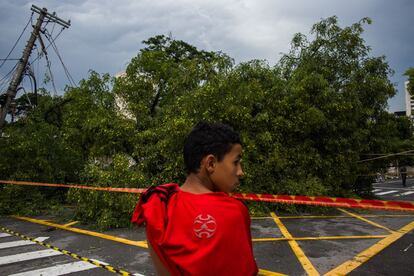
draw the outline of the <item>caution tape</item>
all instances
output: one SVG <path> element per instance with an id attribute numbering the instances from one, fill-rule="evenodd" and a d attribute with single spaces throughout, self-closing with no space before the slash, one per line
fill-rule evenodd
<path id="1" fill-rule="evenodd" d="M 146 191 L 146 189 L 132 188 L 120 188 L 102 187 L 84 186 L 80 185 L 60 184 L 34 182 L 16 181 L 0 180 L 0 183 L 6 184 L 21 185 L 37 186 L 58 187 L 70 188 L 83 189 L 95 190 L 104 191 L 118 192 L 131 193 L 142 193 Z"/>
<path id="2" fill-rule="evenodd" d="M 414 211 L 414 203 L 406 201 L 391 201 L 375 200 L 361 199 L 343 198 L 304 196 L 296 195 L 281 195 L 259 194 L 230 193 L 230 197 L 231 196 L 238 199 L 258 201 L 281 203 L 294 204 L 315 205 L 319 206 L 334 207 L 351 208 L 374 209 L 386 210 L 409 211 Z"/>
<path id="3" fill-rule="evenodd" d="M 260 201 L 277 203 L 296 204 L 311 205 L 331 207 L 354 208 L 387 210 L 406 211 L 414 211 L 414 203 L 406 201 L 393 201 L 373 200 L 363 199 L 341 198 L 314 196 L 288 195 L 253 194 L 241 193 L 229 193 L 229 195 L 235 198 L 245 200 Z M 132 188 L 120 188 L 98 187 L 75 185 L 57 184 L 32 182 L 0 180 L 0 183 L 6 184 L 40 186 L 59 187 L 72 188 L 85 189 L 116 192 L 137 193 L 142 193 L 146 191 L 146 189 Z"/>
<path id="4" fill-rule="evenodd" d="M 61 249 L 47 243 L 42 242 L 35 239 L 22 234 L 16 232 L 1 226 L 0 225 L 0 229 L 12 235 L 16 236 L 25 240 L 28 240 L 34 242 L 38 244 L 62 253 L 76 259 L 84 261 L 105 269 L 114 273 L 115 273 L 126 276 L 128 275 L 132 275 L 131 273 L 121 269 L 113 267 L 113 266 L 105 264 L 99 262 L 79 255 L 66 250 Z"/>

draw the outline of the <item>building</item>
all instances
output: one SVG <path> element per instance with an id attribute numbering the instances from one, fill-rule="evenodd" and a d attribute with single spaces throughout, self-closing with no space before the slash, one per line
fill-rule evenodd
<path id="1" fill-rule="evenodd" d="M 408 91 L 408 85 L 409 81 L 406 81 L 404 86 L 405 88 L 405 96 L 406 112 L 406 116 L 412 119 L 414 115 L 414 95 L 410 95 L 410 94 Z"/>
<path id="2" fill-rule="evenodd" d="M 406 113 L 406 111 L 397 111 L 393 113 L 395 114 L 394 115 L 398 117 L 403 117 L 407 116 Z"/>
<path id="3" fill-rule="evenodd" d="M 123 115 L 125 118 L 130 119 L 136 121 L 136 119 L 132 112 L 128 109 L 128 106 L 126 102 L 119 94 L 115 95 L 115 102 L 116 108 L 119 114 Z M 120 72 L 116 74 L 115 73 L 115 78 L 124 78 L 127 76 L 126 72 Z"/>

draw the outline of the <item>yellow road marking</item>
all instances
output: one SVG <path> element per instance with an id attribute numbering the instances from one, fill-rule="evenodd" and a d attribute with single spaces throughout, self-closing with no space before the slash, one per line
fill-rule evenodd
<path id="1" fill-rule="evenodd" d="M 338 216 L 281 216 L 278 218 L 285 219 L 313 219 L 317 218 L 318 219 L 335 218 L 351 218 L 348 216 L 340 216 L 336 215 Z"/>
<path id="2" fill-rule="evenodd" d="M 272 219 L 272 217 L 251 217 L 252 220 L 269 219 Z"/>
<path id="3" fill-rule="evenodd" d="M 68 227 L 78 223 L 80 221 L 74 221 L 70 222 L 66 224 L 63 225 L 67 227 Z"/>
<path id="4" fill-rule="evenodd" d="M 80 228 L 68 227 L 78 222 L 76 221 L 63 225 L 58 224 L 43 220 L 36 219 L 25 217 L 15 216 L 11 216 L 18 219 L 27 221 L 38 224 L 45 225 L 65 230 L 83 234 L 94 236 L 122 243 L 141 247 L 148 248 L 147 241 L 134 241 L 121 238 L 100 233 L 87 230 L 79 229 Z M 259 275 L 278 276 L 286 276 L 286 274 L 279 273 L 266 270 L 262 269 L 259 269 Z"/>
<path id="5" fill-rule="evenodd" d="M 28 221 L 34 223 L 45 225 L 56 228 L 74 232 L 88 235 L 98 237 L 105 239 L 114 241 L 130 245 L 146 248 L 148 248 L 147 242 L 145 241 L 135 241 L 104 234 L 87 230 L 72 227 L 68 227 L 64 225 L 49 222 L 37 219 L 29 218 L 28 217 L 12 216 L 13 217 L 22 220 Z"/>
<path id="6" fill-rule="evenodd" d="M 288 276 L 285 274 L 279 273 L 266 270 L 262 269 L 259 269 L 259 271 L 258 275 L 273 276 Z"/>
<path id="7" fill-rule="evenodd" d="M 271 212 L 271 216 L 272 216 L 274 221 L 277 225 L 285 238 L 289 239 L 288 242 L 299 261 L 308 275 L 320 275 L 310 261 L 306 256 L 298 244 L 294 239 L 293 241 L 293 236 L 292 236 L 284 225 L 279 218 L 274 212 Z"/>
<path id="8" fill-rule="evenodd" d="M 391 233 L 393 233 L 396 231 L 389 229 L 389 228 L 374 222 L 364 218 L 356 214 L 352 213 L 340 208 L 337 208 L 341 211 L 349 215 L 359 219 L 370 224 L 379 228 L 381 228 Z"/>
<path id="9" fill-rule="evenodd" d="M 414 221 L 405 226 L 389 235 L 385 238 L 380 241 L 367 249 L 361 252 L 350 260 L 344 263 L 332 270 L 325 274 L 326 276 L 341 275 L 346 275 L 350 273 L 350 272 L 364 263 L 388 246 L 400 238 L 405 234 L 413 230 L 414 228 Z"/>
<path id="10" fill-rule="evenodd" d="M 285 241 L 294 240 L 298 241 L 313 240 L 331 240 L 352 239 L 378 239 L 387 237 L 387 235 L 366 235 L 364 236 L 330 236 L 310 237 L 292 237 L 291 239 L 287 238 L 253 238 L 252 241 L 255 242 L 278 241 Z"/>

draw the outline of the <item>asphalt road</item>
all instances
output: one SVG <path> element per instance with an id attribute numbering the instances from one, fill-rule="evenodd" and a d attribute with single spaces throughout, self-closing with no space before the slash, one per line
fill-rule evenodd
<path id="1" fill-rule="evenodd" d="M 255 256 L 262 275 L 333 275 L 337 274 L 356 275 L 414 275 L 414 213 L 359 210 L 355 209 L 332 209 L 332 213 L 327 216 L 304 214 L 300 216 L 284 216 L 280 214 L 271 214 L 267 217 L 253 218 L 251 226 Z M 55 225 L 52 217 L 36 217 L 37 221 L 13 217 L 0 217 L 0 260 L 0 275 L 11 275 L 21 273 L 32 276 L 37 269 L 38 274 L 49 275 L 47 272 L 38 272 L 43 269 L 61 269 L 59 273 L 74 271 L 71 275 L 114 275 L 108 269 L 114 267 L 139 275 L 155 275 L 145 245 L 145 237 L 143 228 L 113 230 L 102 233 L 80 233 L 88 227 L 80 224 L 74 224 L 69 226 Z M 401 187 L 400 182 L 392 181 L 375 185 L 376 193 L 399 190 L 378 196 L 388 200 L 414 200 L 414 194 L 402 194 L 413 190 L 414 180 L 409 180 L 410 187 L 406 188 Z M 44 237 L 44 242 L 58 247 L 54 250 L 37 244 L 22 244 L 23 237 L 8 235 L 7 229 L 34 238 Z M 71 256 L 60 254 L 59 250 L 65 250 L 107 265 L 106 269 L 80 261 Z M 23 259 L 34 255 L 32 260 Z M 46 254 L 43 258 L 40 254 Z"/>
<path id="2" fill-rule="evenodd" d="M 406 183 L 406 187 L 402 186 L 402 181 L 399 179 L 388 181 L 381 183 L 373 183 L 374 190 L 372 191 L 380 198 L 384 200 L 391 200 L 414 201 L 414 178 L 407 178 Z"/>

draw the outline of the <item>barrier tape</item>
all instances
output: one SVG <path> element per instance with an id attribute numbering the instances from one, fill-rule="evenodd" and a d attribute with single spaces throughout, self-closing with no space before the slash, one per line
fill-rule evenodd
<path id="1" fill-rule="evenodd" d="M 230 193 L 230 196 L 239 199 L 257 201 L 272 202 L 279 203 L 296 204 L 313 205 L 331 207 L 353 208 L 372 209 L 389 210 L 402 211 L 414 211 L 414 203 L 406 201 L 392 201 L 374 200 L 362 199 L 342 198 L 305 196 L 283 195 L 257 194 Z"/>
<path id="2" fill-rule="evenodd" d="M 62 184 L 58 184 L 44 183 L 36 182 L 14 181 L 0 180 L 0 183 L 6 184 L 21 185 L 37 186 L 58 187 L 70 188 L 85 189 L 93 190 L 106 191 L 116 192 L 135 193 L 142 193 L 146 191 L 146 189 L 132 188 L 120 188 L 102 187 L 98 187 L 86 186 L 78 185 Z"/>
<path id="3" fill-rule="evenodd" d="M 80 255 L 70 252 L 66 250 L 60 249 L 56 247 L 51 245 L 37 240 L 33 238 L 13 231 L 4 227 L 0 226 L 1 230 L 25 240 L 28 240 L 34 242 L 38 244 L 62 253 L 76 259 L 84 261 L 105 269 L 111 272 L 126 276 L 128 275 L 132 275 L 131 273 L 121 269 L 108 265 L 104 264 L 88 258 L 80 256 Z"/>
<path id="4" fill-rule="evenodd" d="M 237 193 L 229 193 L 229 195 L 235 198 L 245 200 L 260 201 L 278 203 L 313 205 L 331 207 L 354 208 L 387 210 L 404 211 L 414 211 L 414 202 L 402 201 L 393 201 L 373 200 L 363 199 L 341 198 L 314 196 L 286 195 L 255 194 Z M 96 190 L 105 191 L 135 193 L 142 193 L 146 191 L 146 189 L 131 188 L 112 188 L 96 187 L 76 185 L 56 184 L 32 182 L 12 181 L 0 180 L 0 183 L 6 184 L 40 186 L 59 187 L 72 188 Z"/>

